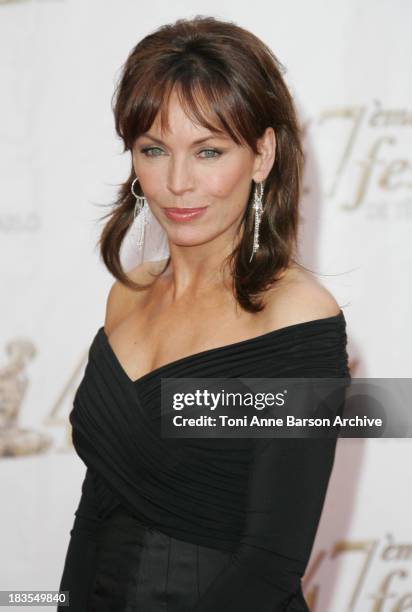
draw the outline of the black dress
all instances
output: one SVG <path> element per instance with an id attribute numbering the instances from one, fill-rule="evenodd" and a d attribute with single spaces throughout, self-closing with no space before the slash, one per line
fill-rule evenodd
<path id="1" fill-rule="evenodd" d="M 160 437 L 160 377 L 329 377 L 350 377 L 346 347 L 346 322 L 341 309 L 337 315 L 288 326 L 250 339 L 203 351 L 166 364 L 132 382 L 118 360 L 101 326 L 90 347 L 85 373 L 76 393 L 70 418 L 74 448 L 87 467 L 62 574 L 60 590 L 70 590 L 70 612 L 293 612 L 309 611 L 302 593 L 301 582 L 315 538 L 334 461 L 336 438 L 212 439 L 173 439 Z"/>

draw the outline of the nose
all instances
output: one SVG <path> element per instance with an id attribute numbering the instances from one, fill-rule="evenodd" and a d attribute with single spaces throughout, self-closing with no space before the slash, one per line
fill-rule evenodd
<path id="1" fill-rule="evenodd" d="M 167 186 L 171 192 L 177 195 L 181 194 L 189 190 L 193 189 L 194 183 L 194 179 L 189 160 L 183 156 L 176 156 L 171 158 L 168 168 Z"/>

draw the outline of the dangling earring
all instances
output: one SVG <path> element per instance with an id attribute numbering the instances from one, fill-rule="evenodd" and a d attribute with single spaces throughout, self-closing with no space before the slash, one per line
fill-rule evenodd
<path id="1" fill-rule="evenodd" d="M 257 251 L 259 247 L 259 229 L 261 218 L 263 211 L 262 201 L 263 197 L 264 187 L 264 181 L 256 184 L 254 193 L 254 197 L 253 208 L 255 212 L 254 225 L 254 231 L 253 248 L 251 256 L 248 262 L 251 262 L 254 255 Z M 259 194 L 257 191 L 259 185 Z"/>
<path id="2" fill-rule="evenodd" d="M 137 180 L 138 182 L 138 176 L 133 181 L 131 188 L 131 193 L 135 196 L 136 200 L 133 216 L 134 222 L 138 216 L 138 219 L 136 224 L 136 243 L 139 249 L 143 247 L 144 239 L 145 227 L 148 222 L 148 209 L 149 211 L 148 203 L 145 197 L 137 195 L 134 191 L 134 186 Z"/>

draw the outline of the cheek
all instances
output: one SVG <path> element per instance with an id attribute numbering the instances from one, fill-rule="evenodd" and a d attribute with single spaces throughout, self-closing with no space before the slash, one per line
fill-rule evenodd
<path id="1" fill-rule="evenodd" d="M 162 187 L 163 181 L 162 176 L 163 176 L 162 172 L 156 171 L 156 168 L 152 168 L 142 167 L 138 168 L 134 164 L 135 173 L 140 179 L 140 184 L 142 187 L 144 193 L 149 199 L 155 203 L 160 199 L 161 202 L 163 190 Z"/>
<path id="2" fill-rule="evenodd" d="M 208 176 L 206 186 L 209 193 L 218 198 L 231 198 L 231 196 L 237 197 L 242 194 L 248 192 L 250 185 L 250 169 L 247 163 L 242 164 L 236 163 L 238 164 L 228 164 L 224 169 L 219 167 L 219 170 Z"/>

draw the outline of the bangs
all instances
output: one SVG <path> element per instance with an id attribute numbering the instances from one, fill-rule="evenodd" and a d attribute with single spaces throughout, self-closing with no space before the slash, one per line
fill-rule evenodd
<path id="1" fill-rule="evenodd" d="M 136 87 L 136 94 L 133 99 L 129 114 L 123 116 L 123 125 L 122 136 L 128 148 L 132 149 L 134 141 L 141 135 L 150 129 L 159 114 L 160 130 L 164 133 L 170 130 L 168 115 L 170 95 L 175 92 L 183 111 L 194 124 L 205 128 L 216 134 L 229 136 L 238 145 L 251 147 L 254 151 L 256 135 L 251 128 L 253 121 L 248 115 L 245 102 L 221 76 L 215 74 L 209 75 L 204 72 L 200 75 L 193 76 L 186 66 L 186 70 L 182 70 L 180 74 L 163 77 L 163 79 L 153 78 L 152 82 Z"/>

